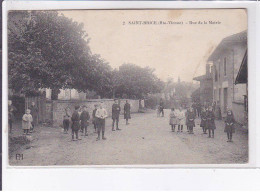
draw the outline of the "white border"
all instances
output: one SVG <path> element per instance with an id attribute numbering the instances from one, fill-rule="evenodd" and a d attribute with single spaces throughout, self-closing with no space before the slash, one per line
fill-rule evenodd
<path id="1" fill-rule="evenodd" d="M 260 166 L 260 157 L 258 148 L 260 140 L 259 130 L 260 122 L 256 120 L 256 64 L 256 10 L 256 2 L 175 2 L 163 1 L 159 2 L 151 1 L 136 2 L 130 1 L 118 2 L 120 1 L 88 2 L 76 2 L 60 1 L 56 2 L 44 1 L 31 2 L 27 1 L 8 1 L 3 3 L 3 69 L 2 73 L 3 77 L 3 108 L 2 112 L 3 130 L 3 178 L 3 189 L 15 189 L 11 184 L 15 184 L 17 188 L 26 189 L 43 189 L 50 188 L 61 189 L 72 188 L 76 189 L 79 187 L 92 189 L 93 185 L 83 185 L 86 175 L 93 175 L 93 180 L 101 174 L 107 175 L 108 174 L 113 175 L 113 180 L 118 180 L 121 184 L 122 180 L 129 181 L 127 177 L 114 179 L 121 176 L 133 176 L 138 180 L 142 182 L 143 179 L 138 179 L 144 175 L 150 180 L 150 174 L 156 173 L 158 175 L 176 173 L 183 181 L 180 188 L 188 184 L 189 178 L 183 177 L 183 174 L 189 175 L 193 178 L 192 182 L 196 181 L 196 176 L 214 172 L 213 169 L 186 169 L 189 168 L 253 168 Z M 248 63 L 249 83 L 248 87 L 249 97 L 249 164 L 213 164 L 207 165 L 203 164 L 193 165 L 126 165 L 115 166 L 113 165 L 105 166 L 68 166 L 64 167 L 60 166 L 46 167 L 14 167 L 8 166 L 7 145 L 7 117 L 6 113 L 8 108 L 7 103 L 8 92 L 7 83 L 7 10 L 30 10 L 61 9 L 146 9 L 144 8 L 155 9 L 167 9 L 172 8 L 176 9 L 191 8 L 246 8 L 248 11 L 248 54 L 249 58 Z M 111 182 L 102 178 L 94 184 L 95 186 L 104 183 L 103 188 L 113 188 L 115 186 L 118 188 L 125 188 L 112 181 L 112 185 L 106 184 Z M 41 178 L 48 182 L 48 186 L 43 182 L 31 178 L 36 176 Z M 134 183 L 138 185 L 130 185 L 131 188 L 134 187 L 142 188 L 142 185 Z M 70 180 L 60 180 L 65 177 Z M 234 173 L 234 169 L 229 169 L 232 173 Z M 155 183 L 148 186 L 155 187 Z M 219 172 L 225 169 L 218 169 Z M 135 173 L 140 177 L 135 177 Z M 210 180 L 202 180 L 207 182 Z M 76 182 L 81 179 L 81 182 Z M 27 183 L 30 179 L 30 184 Z M 65 176 L 70 175 L 70 177 Z"/>

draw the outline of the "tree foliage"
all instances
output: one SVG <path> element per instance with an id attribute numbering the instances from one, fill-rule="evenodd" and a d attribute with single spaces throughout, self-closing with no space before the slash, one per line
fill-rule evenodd
<path id="1" fill-rule="evenodd" d="M 146 96 L 147 94 L 160 92 L 163 87 L 163 82 L 158 79 L 154 74 L 154 70 L 148 67 L 143 68 L 133 64 L 123 64 L 123 65 L 119 67 L 116 78 L 115 82 L 115 92 L 118 96 L 123 97 L 121 96 L 126 95 L 131 98 L 131 97 L 142 98 Z"/>
<path id="2" fill-rule="evenodd" d="M 122 96 L 135 97 L 141 98 L 149 93 L 159 92 L 164 84 L 154 74 L 152 69 L 139 67 L 133 64 L 124 64 L 117 70 L 113 70 L 108 63 L 97 54 L 92 54 L 89 45 L 89 38 L 84 28 L 83 24 L 80 24 L 60 14 L 56 11 L 15 11 L 9 12 L 8 23 L 8 69 L 9 87 L 15 91 L 30 94 L 42 88 L 48 88 L 52 89 L 52 98 L 57 98 L 60 89 L 72 88 L 82 92 L 93 91 L 102 97 Z"/>

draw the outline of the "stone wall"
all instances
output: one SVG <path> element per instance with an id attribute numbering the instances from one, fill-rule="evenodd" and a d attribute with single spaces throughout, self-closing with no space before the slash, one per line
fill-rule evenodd
<path id="1" fill-rule="evenodd" d="M 104 103 L 104 107 L 108 112 L 109 117 L 111 116 L 112 112 L 112 106 L 114 102 L 114 100 L 110 99 L 101 99 L 103 100 L 98 99 L 95 99 L 91 100 L 80 100 L 82 101 L 76 100 L 49 100 L 46 104 L 46 118 L 49 118 L 52 122 L 54 127 L 55 126 L 61 126 L 63 121 L 63 117 L 65 113 L 65 108 L 68 107 L 71 109 L 72 114 L 74 110 L 76 105 L 82 106 L 85 105 L 87 106 L 91 117 L 92 117 L 92 112 L 94 108 L 94 105 L 99 103 L 101 101 L 105 102 Z M 139 109 L 139 100 L 128 100 L 131 106 L 131 113 L 137 113 Z M 126 100 L 121 99 L 120 102 L 121 110 L 121 114 L 123 114 L 123 108 Z"/>
<path id="2" fill-rule="evenodd" d="M 240 124 L 243 125 L 247 122 L 246 121 L 245 115 L 246 117 L 245 113 L 246 114 L 244 110 L 244 103 L 233 102 L 232 107 L 232 109 L 234 116 L 235 121 Z"/>

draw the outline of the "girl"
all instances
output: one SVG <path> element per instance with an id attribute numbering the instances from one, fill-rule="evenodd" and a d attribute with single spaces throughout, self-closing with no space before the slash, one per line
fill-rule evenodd
<path id="1" fill-rule="evenodd" d="M 225 120 L 225 128 L 224 132 L 228 133 L 227 134 L 228 139 L 227 142 L 232 142 L 232 133 L 236 132 L 235 131 L 234 128 L 234 124 L 235 120 L 234 119 L 233 112 L 230 110 L 228 110 L 226 119 Z"/>
<path id="2" fill-rule="evenodd" d="M 193 127 L 195 127 L 195 119 L 196 115 L 195 117 L 195 112 L 193 108 L 191 106 L 190 108 L 187 112 L 187 125 L 189 132 L 189 134 L 193 134 Z"/>
<path id="3" fill-rule="evenodd" d="M 206 114 L 206 110 L 203 106 L 201 114 L 201 119 L 200 128 L 201 126 L 203 130 L 203 134 L 206 134 L 206 119 L 207 121 Z"/>
<path id="4" fill-rule="evenodd" d="M 214 130 L 216 129 L 215 122 L 215 116 L 213 110 L 211 106 L 209 106 L 206 116 L 207 117 L 206 126 L 206 130 L 207 128 L 209 132 L 209 136 L 207 137 L 212 138 L 210 137 L 214 138 Z M 211 135 L 212 133 L 212 137 Z"/>
<path id="5" fill-rule="evenodd" d="M 185 112 L 182 108 L 182 107 L 179 108 L 178 119 L 179 120 L 178 127 L 178 132 L 183 132 L 183 125 L 185 125 Z"/>
<path id="6" fill-rule="evenodd" d="M 175 126 L 178 124 L 176 114 L 173 107 L 172 109 L 171 107 L 171 111 L 169 115 L 169 123 L 171 126 L 172 132 L 175 132 Z"/>
<path id="7" fill-rule="evenodd" d="M 32 116 L 30 113 L 31 113 L 30 109 L 27 109 L 25 114 L 23 115 L 22 120 L 22 126 L 24 133 L 24 135 L 28 135 L 29 134 L 29 130 L 33 129 L 32 128 L 33 117 Z"/>

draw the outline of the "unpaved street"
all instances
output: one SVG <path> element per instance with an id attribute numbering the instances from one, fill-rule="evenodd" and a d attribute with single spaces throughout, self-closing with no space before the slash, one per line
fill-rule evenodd
<path id="1" fill-rule="evenodd" d="M 196 119 L 196 126 L 194 130 L 194 135 L 188 134 L 185 125 L 183 133 L 172 132 L 168 123 L 168 110 L 166 110 L 166 117 L 157 118 L 155 112 L 133 114 L 129 125 L 125 126 L 125 121 L 121 117 L 120 124 L 121 131 L 111 131 L 111 118 L 106 119 L 106 134 L 107 140 L 96 141 L 97 134 L 93 133 L 93 126 L 89 127 L 89 137 L 80 137 L 83 139 L 77 142 L 71 141 L 71 134 L 63 134 L 61 128 L 39 127 L 37 132 L 32 135 L 34 140 L 28 145 L 23 146 L 10 156 L 10 165 L 36 166 L 41 165 L 121 165 L 135 164 L 139 165 L 144 164 L 211 164 L 234 163 L 243 163 L 247 162 L 248 146 L 247 138 L 247 133 L 241 130 L 237 130 L 233 137 L 234 143 L 227 143 L 226 133 L 224 133 L 224 125 L 223 121 L 216 121 L 217 128 L 215 131 L 215 139 L 207 138 L 207 135 L 202 134 L 202 130 L 199 126 L 200 119 Z M 16 160 L 15 154 L 23 154 L 23 160 Z M 22 130 L 16 130 L 14 135 L 22 134 Z"/>

